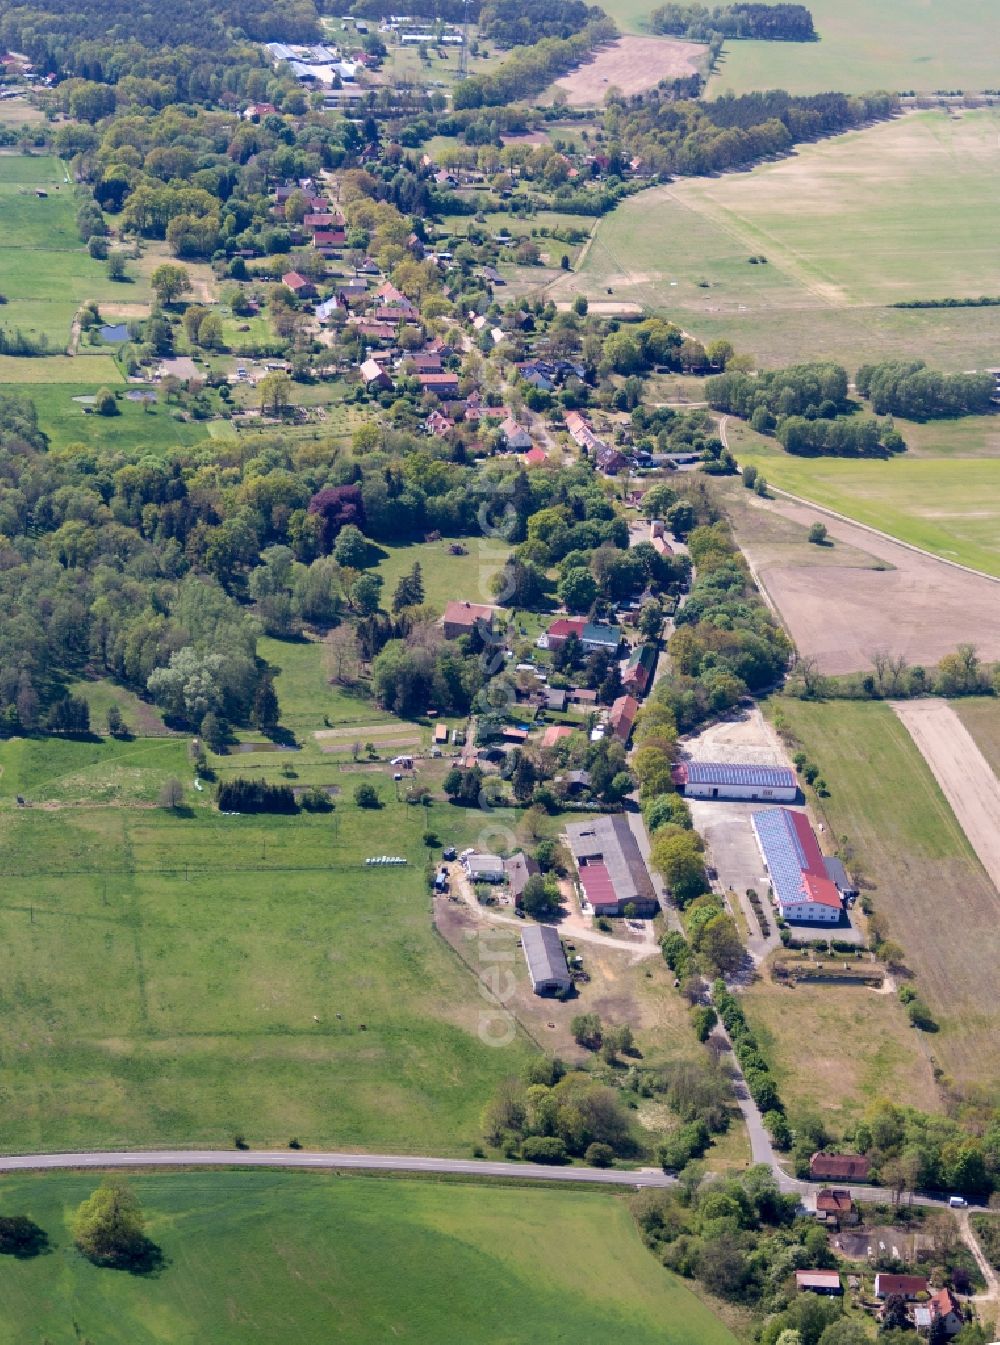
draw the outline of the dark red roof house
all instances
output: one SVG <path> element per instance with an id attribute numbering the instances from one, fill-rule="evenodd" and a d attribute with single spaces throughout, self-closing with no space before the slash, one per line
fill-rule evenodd
<path id="1" fill-rule="evenodd" d="M 874 1291 L 876 1297 L 882 1299 L 896 1295 L 912 1300 L 921 1294 L 926 1294 L 929 1288 L 928 1281 L 925 1277 L 906 1274 L 878 1273 L 875 1277 Z"/>
<path id="2" fill-rule="evenodd" d="M 870 1173 L 870 1161 L 864 1155 L 836 1154 L 817 1152 L 811 1156 L 809 1169 L 810 1177 L 815 1180 L 867 1181 Z"/>
<path id="3" fill-rule="evenodd" d="M 295 271 L 291 271 L 282 275 L 281 279 L 283 284 L 299 298 L 315 297 L 317 290 L 313 282 Z"/>
<path id="4" fill-rule="evenodd" d="M 579 618 L 559 618 L 550 624 L 546 634 L 547 638 L 547 648 L 552 649 L 559 649 L 571 635 L 581 636 L 586 623 L 586 618 Z"/>

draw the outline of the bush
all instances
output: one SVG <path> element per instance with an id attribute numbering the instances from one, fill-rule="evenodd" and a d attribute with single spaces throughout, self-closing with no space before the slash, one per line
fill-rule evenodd
<path id="1" fill-rule="evenodd" d="M 292 789 L 284 785 L 270 785 L 262 780 L 254 780 L 238 777 L 231 781 L 219 783 L 217 795 L 219 812 L 294 814 L 298 809 Z"/>
<path id="2" fill-rule="evenodd" d="M 364 809 L 378 809 L 382 806 L 378 792 L 374 786 L 368 783 L 363 783 L 354 790 L 354 800 L 358 807 Z"/>
<path id="3" fill-rule="evenodd" d="M 565 1163 L 568 1157 L 566 1146 L 563 1140 L 557 1137 L 532 1136 L 525 1139 L 521 1145 L 521 1156 L 525 1161 L 556 1165 Z"/>
<path id="4" fill-rule="evenodd" d="M 316 813 L 333 811 L 334 803 L 326 791 L 318 787 L 311 787 L 302 794 L 300 801 L 301 807 L 307 811 Z"/>
<path id="5" fill-rule="evenodd" d="M 589 1145 L 585 1152 L 584 1158 L 587 1164 L 594 1167 L 604 1168 L 612 1166 L 614 1162 L 614 1151 L 610 1145 L 599 1142 L 594 1142 Z"/>

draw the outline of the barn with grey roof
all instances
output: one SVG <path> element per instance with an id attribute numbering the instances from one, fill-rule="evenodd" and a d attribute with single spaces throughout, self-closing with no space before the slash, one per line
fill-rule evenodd
<path id="1" fill-rule="evenodd" d="M 798 785 L 795 772 L 788 767 L 750 764 L 692 761 L 678 763 L 673 772 L 675 781 L 686 797 L 753 801 L 794 802 L 798 796 Z"/>
<path id="2" fill-rule="evenodd" d="M 572 983 L 558 931 L 553 925 L 525 925 L 522 934 L 522 944 L 534 993 L 540 995 L 569 992 Z"/>

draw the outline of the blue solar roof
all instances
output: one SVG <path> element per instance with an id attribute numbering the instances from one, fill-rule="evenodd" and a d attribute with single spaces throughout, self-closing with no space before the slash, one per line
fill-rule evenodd
<path id="1" fill-rule="evenodd" d="M 690 761 L 685 763 L 688 782 L 697 784 L 751 786 L 770 788 L 797 788 L 795 773 L 789 768 L 752 765 Z"/>
<path id="2" fill-rule="evenodd" d="M 801 877 L 807 863 L 787 810 L 775 809 L 757 812 L 752 815 L 752 822 L 764 854 L 775 895 L 782 906 L 793 905 L 804 900 Z"/>

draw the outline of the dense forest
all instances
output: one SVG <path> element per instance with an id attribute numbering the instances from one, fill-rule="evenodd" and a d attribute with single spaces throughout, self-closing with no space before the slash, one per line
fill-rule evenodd
<path id="1" fill-rule="evenodd" d="M 716 35 L 729 39 L 744 39 L 798 41 L 815 41 L 817 36 L 810 11 L 804 5 L 790 4 L 733 3 L 709 9 L 699 4 L 668 3 L 653 11 L 650 17 L 650 26 L 654 32 L 675 35 L 698 41 L 707 41 Z"/>

